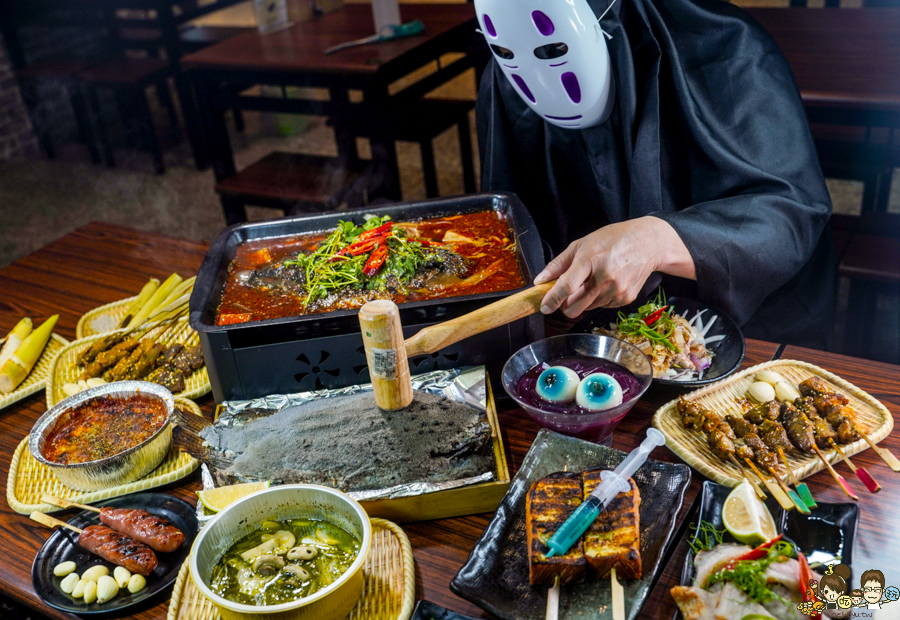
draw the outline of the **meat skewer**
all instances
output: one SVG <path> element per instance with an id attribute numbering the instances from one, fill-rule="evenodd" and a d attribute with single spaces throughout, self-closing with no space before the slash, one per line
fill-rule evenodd
<path id="1" fill-rule="evenodd" d="M 809 510 L 796 493 L 786 486 L 777 473 L 777 461 L 767 445 L 758 435 L 756 426 L 739 415 L 729 413 L 726 417 L 727 422 L 752 452 L 752 457 L 745 453 L 742 457 L 760 478 L 779 503 L 786 511 L 796 507 L 802 514 L 808 514 Z M 786 434 L 781 440 L 777 436 L 776 430 L 781 427 L 767 427 L 766 438 L 775 445 L 780 441 L 787 441 Z M 776 481 L 778 486 L 771 485 L 754 464 L 753 460 L 768 471 Z M 765 420 L 764 423 L 775 424 L 770 420 Z M 785 434 L 782 427 L 781 434 Z"/>
<path id="2" fill-rule="evenodd" d="M 871 493 L 876 493 L 882 488 L 867 471 L 865 468 L 861 467 L 857 468 L 834 441 L 832 441 L 832 446 L 841 457 L 851 470 L 852 470 Z"/>
<path id="3" fill-rule="evenodd" d="M 33 520 L 50 528 L 63 527 L 79 534 L 78 545 L 92 553 L 112 563 L 125 568 L 132 572 L 146 576 L 150 575 L 157 566 L 158 561 L 152 549 L 140 542 L 134 540 L 104 525 L 92 525 L 82 529 L 39 512 L 34 512 L 29 516 Z"/>
<path id="4" fill-rule="evenodd" d="M 51 495 L 43 495 L 40 501 L 64 508 L 74 507 L 99 513 L 101 523 L 115 530 L 127 535 L 159 552 L 172 552 L 176 550 L 183 544 L 185 539 L 184 535 L 179 529 L 163 518 L 143 510 L 135 509 L 99 508 L 74 502 Z"/>
<path id="5" fill-rule="evenodd" d="M 783 448 L 779 445 L 778 451 L 791 479 L 792 483 L 796 489 L 797 493 L 809 509 L 812 509 L 818 507 L 807 485 L 798 479 L 791 468 L 787 459 Z"/>
<path id="6" fill-rule="evenodd" d="M 817 377 L 813 377 L 803 382 L 799 385 L 801 393 L 815 394 L 816 406 L 825 404 L 824 399 L 820 400 L 820 396 L 827 398 L 831 396 L 836 397 L 836 401 L 845 406 L 849 403 L 845 395 L 832 391 L 824 381 Z M 854 429 L 893 471 L 900 472 L 900 461 L 890 450 L 877 446 L 863 429 L 856 418 L 855 411 L 848 407 L 846 413 L 852 421 Z"/>
<path id="7" fill-rule="evenodd" d="M 751 485 L 758 497 L 762 500 L 766 500 L 766 495 L 752 480 L 747 472 L 735 456 L 736 448 L 734 443 L 735 435 L 731 427 L 719 416 L 696 403 L 681 397 L 676 406 L 676 410 L 681 414 L 683 423 L 685 427 L 705 434 L 710 448 L 719 458 L 730 461 L 741 473 L 742 477 Z"/>

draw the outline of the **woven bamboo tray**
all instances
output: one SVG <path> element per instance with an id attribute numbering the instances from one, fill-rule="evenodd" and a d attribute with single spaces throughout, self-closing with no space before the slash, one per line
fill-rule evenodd
<path id="1" fill-rule="evenodd" d="M 110 303 L 91 310 L 80 318 L 76 327 L 76 339 L 80 340 L 87 337 L 112 331 L 118 328 L 125 316 L 130 305 L 136 300 L 137 295 L 129 298 Z"/>
<path id="2" fill-rule="evenodd" d="M 27 397 L 46 387 L 57 355 L 70 342 L 54 333 L 53 333 L 40 357 L 32 370 L 20 385 L 12 392 L 0 398 L 0 410 Z"/>
<path id="3" fill-rule="evenodd" d="M 28 439 L 27 435 L 14 452 L 10 466 L 7 488 L 7 500 L 11 509 L 20 514 L 29 514 L 34 511 L 49 513 L 64 509 L 40 502 L 40 497 L 46 493 L 85 504 L 147 490 L 165 485 L 181 479 L 193 472 L 199 465 L 199 461 L 181 451 L 172 449 L 166 458 L 156 469 L 137 481 L 100 491 L 86 492 L 72 489 L 63 485 L 46 465 L 41 464 L 33 458 L 28 446 Z M 202 415 L 199 407 L 191 401 L 183 398 L 175 398 L 176 407 L 188 410 L 197 415 Z"/>
<path id="4" fill-rule="evenodd" d="M 879 401 L 864 391 L 826 370 L 805 362 L 789 360 L 775 360 L 746 369 L 722 381 L 688 394 L 686 398 L 724 415 L 730 412 L 744 414 L 737 401 L 745 397 L 747 388 L 754 382 L 753 376 L 761 370 L 773 370 L 795 385 L 813 376 L 821 377 L 835 390 L 847 396 L 862 426 L 873 442 L 879 442 L 889 435 L 894 425 L 892 415 Z M 683 460 L 708 478 L 725 485 L 734 486 L 742 480 L 740 470 L 716 456 L 709 448 L 702 433 L 685 428 L 675 408 L 678 400 L 672 400 L 654 413 L 652 424 L 666 435 L 668 447 Z M 795 449 L 786 456 L 797 479 L 803 479 L 825 468 L 818 456 L 804 454 Z M 841 447 L 845 454 L 852 456 L 869 447 L 863 438 Z M 835 450 L 821 450 L 831 463 L 841 460 Z M 781 463 L 778 470 L 785 482 L 790 482 Z"/>
<path id="5" fill-rule="evenodd" d="M 68 396 L 62 388 L 65 383 L 76 382 L 83 369 L 76 364 L 77 356 L 92 343 L 98 339 L 103 338 L 101 333 L 71 342 L 60 351 L 54 362 L 51 375 L 48 381 L 46 394 L 48 409 Z M 175 395 L 189 399 L 195 399 L 208 393 L 211 389 L 206 366 L 203 366 L 185 380 L 185 390 Z M 185 343 L 191 339 L 195 333 L 189 326 L 187 316 L 177 320 L 177 326 L 166 331 L 160 341 L 167 346 L 177 343 Z M 146 331 L 143 327 L 135 332 L 140 335 L 153 327 L 155 323 L 149 325 Z"/>
<path id="6" fill-rule="evenodd" d="M 363 567 L 364 582 L 363 593 L 356 607 L 349 615 L 347 620 L 410 620 L 415 602 L 415 581 L 412 548 L 404 531 L 393 522 L 372 517 L 372 547 Z M 167 620 L 221 620 L 221 616 L 213 604 L 201 594 L 190 577 L 189 557 L 181 568 L 175 583 L 168 609 Z"/>

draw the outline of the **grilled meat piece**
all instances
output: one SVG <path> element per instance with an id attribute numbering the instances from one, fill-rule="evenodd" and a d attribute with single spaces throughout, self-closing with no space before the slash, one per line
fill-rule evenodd
<path id="1" fill-rule="evenodd" d="M 164 349 L 163 345 L 155 344 L 143 352 L 137 362 L 128 369 L 123 378 L 127 380 L 141 379 L 150 373 L 155 368 L 157 359 Z"/>
<path id="2" fill-rule="evenodd" d="M 143 510 L 130 509 L 102 508 L 99 519 L 102 523 L 147 545 L 157 552 L 172 552 L 176 550 L 184 543 L 185 537 L 181 531 L 167 520 Z"/>
<path id="3" fill-rule="evenodd" d="M 701 405 L 693 401 L 687 400 L 682 397 L 680 397 L 676 405 L 676 410 L 682 417 L 682 421 L 685 427 L 700 431 L 702 428 L 702 422 L 705 411 Z"/>
<path id="4" fill-rule="evenodd" d="M 818 413 L 814 405 L 814 399 L 811 397 L 801 397 L 794 400 L 794 406 L 812 420 L 814 417 L 818 417 Z"/>
<path id="5" fill-rule="evenodd" d="M 580 538 L 565 555 L 547 558 L 546 553 L 550 550 L 546 545 L 548 540 L 582 502 L 582 478 L 580 473 L 560 472 L 550 475 L 536 482 L 529 490 L 526 503 L 526 528 L 531 584 L 553 584 L 555 576 L 559 576 L 561 585 L 583 580 L 587 567 L 582 540 Z"/>
<path id="6" fill-rule="evenodd" d="M 723 431 L 717 429 L 707 435 L 708 444 L 711 450 L 718 456 L 723 459 L 728 460 L 730 455 L 733 455 L 735 451 L 735 445 L 732 439 L 727 436 Z"/>
<path id="7" fill-rule="evenodd" d="M 816 395 L 813 399 L 814 406 L 821 415 L 825 415 L 833 406 L 845 406 L 849 404 L 849 400 L 845 395 L 834 392 L 832 393 Z"/>
<path id="8" fill-rule="evenodd" d="M 772 452 L 768 450 L 766 446 L 756 433 L 751 433 L 743 437 L 743 441 L 754 451 L 755 455 L 754 459 L 757 464 L 766 469 L 773 468 L 777 468 L 777 460 Z"/>
<path id="9" fill-rule="evenodd" d="M 749 459 L 753 460 L 755 456 L 753 449 L 748 446 L 742 440 L 738 440 L 735 444 L 735 453 L 739 460 Z"/>
<path id="10" fill-rule="evenodd" d="M 756 429 L 754 425 L 746 420 L 741 416 L 730 413 L 726 415 L 726 421 L 733 430 L 737 437 L 743 438 L 745 436 L 756 432 Z"/>
<path id="11" fill-rule="evenodd" d="M 151 574 L 157 565 L 158 561 L 153 551 L 146 545 L 112 529 L 104 525 L 92 525 L 83 529 L 78 538 L 78 544 L 87 550 L 117 565 L 122 566 L 132 572 L 147 576 Z"/>
<path id="12" fill-rule="evenodd" d="M 161 355 L 159 361 L 160 365 L 164 365 L 171 364 L 178 354 L 184 349 L 184 345 L 176 343 L 166 349 Z"/>
<path id="13" fill-rule="evenodd" d="M 853 442 L 860 438 L 855 426 L 855 418 L 853 410 L 849 407 L 838 405 L 833 405 L 825 414 L 825 419 L 837 432 L 838 438 L 838 442 L 842 444 Z"/>
<path id="14" fill-rule="evenodd" d="M 616 568 L 618 577 L 622 579 L 640 579 L 642 572 L 640 549 L 639 518 L 640 493 L 634 481 L 629 479 L 631 489 L 626 493 L 619 493 L 598 516 L 585 533 L 583 537 L 584 554 L 588 564 L 599 577 L 606 577 L 612 567 Z M 601 467 L 583 472 L 583 499 L 587 499 L 590 494 L 601 482 Z"/>
<path id="15" fill-rule="evenodd" d="M 810 418 L 813 425 L 813 430 L 816 442 L 819 447 L 823 449 L 830 448 L 830 443 L 828 439 L 837 440 L 837 433 L 828 422 L 820 417 L 816 416 L 815 418 Z"/>
<path id="16" fill-rule="evenodd" d="M 119 360 L 114 367 L 103 373 L 103 378 L 108 382 L 116 381 L 124 379 L 127 375 L 132 367 L 140 360 L 141 356 L 153 348 L 155 344 L 153 340 L 145 337 L 140 343 L 128 356 Z"/>
<path id="17" fill-rule="evenodd" d="M 77 357 L 77 364 L 83 366 L 91 362 L 102 352 L 114 346 L 125 338 L 122 333 L 114 333 L 106 336 L 95 341 Z"/>
<path id="18" fill-rule="evenodd" d="M 770 450 L 775 451 L 780 447 L 787 451 L 792 450 L 792 445 L 788 436 L 784 428 L 780 423 L 770 420 L 766 420 L 759 426 L 758 433 L 763 442 Z"/>
<path id="19" fill-rule="evenodd" d="M 798 387 L 801 394 L 806 397 L 829 393 L 833 391 L 824 380 L 818 377 L 812 377 L 801 382 Z"/>
<path id="20" fill-rule="evenodd" d="M 160 366 L 145 378 L 146 380 L 155 383 L 164 387 L 174 394 L 180 393 L 185 390 L 185 381 L 184 374 L 181 370 L 173 368 L 169 366 Z"/>
<path id="21" fill-rule="evenodd" d="M 766 420 L 777 420 L 780 412 L 780 402 L 773 400 L 756 406 L 751 409 L 745 414 L 745 418 L 754 424 L 761 424 Z"/>
<path id="22" fill-rule="evenodd" d="M 184 347 L 172 361 L 172 365 L 183 372 L 185 376 L 189 375 L 195 370 L 203 366 L 204 362 L 201 346 L 192 346 L 190 347 Z"/>
<path id="23" fill-rule="evenodd" d="M 806 415 L 789 402 L 784 402 L 781 407 L 781 421 L 791 442 L 799 449 L 804 452 L 810 454 L 814 453 L 813 446 L 815 442 L 812 423 Z"/>

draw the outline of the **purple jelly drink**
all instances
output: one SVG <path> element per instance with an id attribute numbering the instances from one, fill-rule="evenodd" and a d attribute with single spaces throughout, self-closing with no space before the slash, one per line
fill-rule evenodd
<path id="1" fill-rule="evenodd" d="M 586 357 L 570 356 L 548 360 L 529 369 L 520 379 L 516 388 L 516 396 L 525 404 L 535 410 L 531 412 L 542 424 L 561 433 L 597 442 L 601 442 L 607 439 L 617 424 L 630 409 L 635 399 L 643 390 L 641 383 L 630 370 L 620 365 L 604 359 Z M 562 366 L 573 369 L 581 380 L 594 373 L 604 373 L 613 377 L 622 386 L 623 400 L 621 405 L 606 410 L 594 411 L 587 410 L 579 406 L 575 400 L 568 402 L 551 402 L 540 397 L 536 390 L 537 381 L 542 372 L 552 366 Z"/>

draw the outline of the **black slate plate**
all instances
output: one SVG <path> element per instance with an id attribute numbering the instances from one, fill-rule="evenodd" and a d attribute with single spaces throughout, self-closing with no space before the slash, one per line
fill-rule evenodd
<path id="1" fill-rule="evenodd" d="M 189 554 L 198 526 L 194 507 L 182 500 L 165 494 L 148 493 L 125 496 L 95 503 L 96 507 L 135 508 L 145 510 L 155 515 L 163 517 L 181 530 L 185 535 L 185 543 L 173 553 L 156 553 L 159 563 L 153 573 L 147 577 L 147 587 L 133 595 L 123 588 L 114 599 L 101 605 L 95 602 L 87 604 L 62 592 L 59 586 L 63 579 L 53 575 L 53 568 L 61 562 L 73 560 L 77 566 L 76 572 L 82 574 L 90 567 L 99 564 L 107 566 L 112 574 L 115 565 L 89 552 L 77 545 L 78 533 L 59 527 L 43 545 L 35 558 L 32 568 L 32 580 L 35 591 L 46 604 L 57 609 L 81 615 L 96 614 L 107 614 L 137 605 L 169 587 L 174 582 L 181 567 Z M 99 514 L 91 511 L 81 511 L 67 522 L 81 529 L 99 523 Z"/>
<path id="2" fill-rule="evenodd" d="M 412 615 L 411 620 L 476 620 L 467 616 L 458 613 L 426 600 L 418 601 Z"/>
<path id="3" fill-rule="evenodd" d="M 674 381 L 670 379 L 654 378 L 652 383 L 661 385 L 676 386 L 682 388 L 693 388 L 715 382 L 733 373 L 738 369 L 745 354 L 745 342 L 742 332 L 735 322 L 720 310 L 698 301 L 680 297 L 669 297 L 668 304 L 675 307 L 675 312 L 691 320 L 699 311 L 708 310 L 701 316 L 704 321 L 714 316 L 719 316 L 707 334 L 708 337 L 724 334 L 725 338 L 710 345 L 709 350 L 715 353 L 710 366 L 704 374 L 702 380 L 686 381 Z M 574 326 L 569 333 L 593 333 L 594 328 L 608 329 L 611 323 L 615 323 L 620 311 L 626 314 L 636 312 L 647 300 L 641 300 L 620 308 L 602 308 L 595 311 Z"/>
<path id="4" fill-rule="evenodd" d="M 574 472 L 597 466 L 614 468 L 626 457 L 623 452 L 543 429 L 538 434 L 491 522 L 474 547 L 467 561 L 450 584 L 451 590 L 503 620 L 540 620 L 545 617 L 547 586 L 530 586 L 525 524 L 525 500 L 527 492 L 534 482 L 552 473 L 565 470 Z M 640 516 L 641 554 L 643 569 L 642 580 L 623 582 L 628 620 L 635 618 L 658 576 L 663 558 L 670 545 L 685 491 L 691 481 L 691 469 L 685 465 L 648 460 L 633 476 L 641 495 Z M 608 578 L 562 587 L 558 617 L 571 619 L 596 616 L 598 608 L 610 605 L 610 587 Z"/>
<path id="5" fill-rule="evenodd" d="M 783 539 L 792 543 L 803 553 L 815 571 L 817 564 L 826 565 L 832 562 L 842 562 L 850 567 L 852 560 L 852 550 L 859 518 L 859 506 L 854 503 L 821 503 L 806 516 L 794 511 L 784 511 L 773 498 L 768 497 L 766 504 L 775 521 L 778 532 L 783 534 Z M 722 517 L 722 508 L 732 488 L 709 481 L 705 481 L 701 490 L 699 510 L 691 522 L 707 521 L 720 530 L 724 529 Z M 692 586 L 695 575 L 693 551 L 689 548 L 682 572 L 681 585 Z M 724 536 L 724 542 L 737 542 L 727 531 Z M 674 618 L 681 618 L 680 612 L 676 612 Z M 691 540 L 695 537 L 688 533 Z"/>

